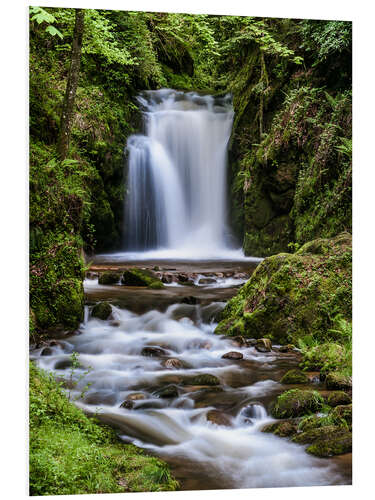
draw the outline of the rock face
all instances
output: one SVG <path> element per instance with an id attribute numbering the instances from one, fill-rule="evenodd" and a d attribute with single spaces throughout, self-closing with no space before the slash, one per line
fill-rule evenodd
<path id="1" fill-rule="evenodd" d="M 319 339 L 324 339 L 328 330 L 333 327 L 333 321 L 330 315 L 333 310 L 347 320 L 351 320 L 351 265 L 352 261 L 351 234 L 343 233 L 334 238 L 316 240 L 306 244 L 294 254 L 283 253 L 266 258 L 259 265 L 249 280 L 227 304 L 221 314 L 222 319 L 214 332 L 218 334 L 258 338 L 268 338 L 274 343 L 297 343 L 300 338 L 310 334 Z"/>
<path id="2" fill-rule="evenodd" d="M 223 359 L 238 360 L 243 359 L 243 354 L 239 352 L 232 351 L 227 353 L 222 356 Z"/>
<path id="3" fill-rule="evenodd" d="M 284 418 L 299 417 L 310 413 L 319 411 L 322 408 L 324 401 L 321 395 L 316 391 L 302 390 L 296 389 L 292 389 L 281 394 L 277 399 L 275 404 L 271 410 L 271 413 L 274 418 Z"/>
<path id="4" fill-rule="evenodd" d="M 164 288 L 163 284 L 152 271 L 135 268 L 127 269 L 123 274 L 121 281 L 123 285 L 130 286 L 142 286 L 154 289 Z"/>
<path id="5" fill-rule="evenodd" d="M 102 320 L 106 320 L 111 314 L 112 310 L 111 305 L 107 302 L 100 302 L 93 307 L 91 314 L 94 317 L 98 318 Z"/>
<path id="6" fill-rule="evenodd" d="M 309 380 L 305 373 L 297 369 L 292 369 L 287 372 L 282 378 L 280 382 L 283 384 L 305 384 L 309 382 Z"/>
<path id="7" fill-rule="evenodd" d="M 105 273 L 101 273 L 98 279 L 98 283 L 104 285 L 108 285 L 115 284 L 119 283 L 119 282 L 121 278 L 121 274 L 117 273 L 109 272 L 103 272 Z"/>

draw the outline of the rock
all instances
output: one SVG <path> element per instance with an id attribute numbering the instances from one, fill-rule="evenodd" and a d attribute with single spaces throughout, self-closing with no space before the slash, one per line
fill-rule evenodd
<path id="1" fill-rule="evenodd" d="M 168 399 L 169 398 L 174 398 L 179 396 L 177 395 L 179 395 L 177 386 L 173 385 L 169 385 L 157 391 L 156 391 L 155 395 L 160 398 L 164 398 Z"/>
<path id="2" fill-rule="evenodd" d="M 176 281 L 178 281 L 177 280 L 173 274 L 168 272 L 163 274 L 161 280 L 163 283 L 170 284 Z"/>
<path id="3" fill-rule="evenodd" d="M 45 347 L 41 352 L 41 356 L 48 356 L 53 354 L 53 349 L 52 349 L 49 347 Z"/>
<path id="4" fill-rule="evenodd" d="M 350 405 L 339 405 L 332 409 L 329 415 L 337 424 L 341 424 L 344 420 L 350 429 L 351 429 L 352 423 L 352 404 L 348 404 Z"/>
<path id="5" fill-rule="evenodd" d="M 238 360 L 243 359 L 243 354 L 239 352 L 232 351 L 227 353 L 222 356 L 223 359 Z"/>
<path id="6" fill-rule="evenodd" d="M 129 394 L 126 399 L 132 401 L 136 401 L 146 399 L 146 395 L 143 393 L 131 393 L 133 394 Z"/>
<path id="7" fill-rule="evenodd" d="M 217 410 L 211 410 L 206 414 L 207 421 L 220 426 L 230 426 L 232 425 L 230 417 L 224 413 L 221 412 Z"/>
<path id="8" fill-rule="evenodd" d="M 104 272 L 99 275 L 98 283 L 104 285 L 108 285 L 115 284 L 119 283 L 121 278 L 121 274 L 117 273 L 109 272 Z"/>
<path id="9" fill-rule="evenodd" d="M 196 297 L 192 296 L 186 296 L 188 297 L 184 297 L 181 301 L 181 303 L 192 305 L 195 305 L 200 302 L 199 301 Z"/>
<path id="10" fill-rule="evenodd" d="M 284 345 L 279 348 L 279 352 L 284 353 L 290 352 L 294 351 L 295 348 L 293 344 L 286 344 L 288 345 Z"/>
<path id="11" fill-rule="evenodd" d="M 280 437 L 288 437 L 293 435 L 297 433 L 298 425 L 298 421 L 290 419 L 281 422 L 277 422 L 265 425 L 261 430 L 263 432 L 272 433 Z"/>
<path id="12" fill-rule="evenodd" d="M 301 371 L 297 369 L 292 369 L 287 372 L 282 378 L 280 382 L 283 384 L 305 384 L 309 383 L 309 379 L 306 374 Z"/>
<path id="13" fill-rule="evenodd" d="M 247 340 L 242 336 L 237 336 L 231 339 L 232 343 L 239 346 L 240 347 L 245 346 L 247 344 Z"/>
<path id="14" fill-rule="evenodd" d="M 194 376 L 190 378 L 185 379 L 183 383 L 185 385 L 190 385 L 197 386 L 195 385 L 208 386 L 213 386 L 220 385 L 220 381 L 216 376 L 209 374 L 199 374 L 201 375 Z"/>
<path id="15" fill-rule="evenodd" d="M 154 289 L 164 288 L 163 284 L 155 275 L 152 271 L 136 268 L 126 270 L 123 274 L 121 281 L 123 285 L 130 286 L 142 286 Z"/>
<path id="16" fill-rule="evenodd" d="M 187 274 L 183 273 L 179 273 L 177 276 L 177 280 L 180 282 L 184 283 L 188 281 L 189 280 L 189 276 Z"/>
<path id="17" fill-rule="evenodd" d="M 351 377 L 346 376 L 337 372 L 331 372 L 327 374 L 325 381 L 327 389 L 332 390 L 351 390 L 352 388 L 352 381 Z"/>
<path id="18" fill-rule="evenodd" d="M 94 317 L 98 318 L 102 320 L 106 320 L 111 315 L 112 309 L 111 305 L 107 302 L 102 302 L 95 304 L 91 312 L 91 316 Z"/>
<path id="19" fill-rule="evenodd" d="M 128 409 L 132 409 L 134 406 L 134 401 L 130 400 L 125 400 L 125 401 L 121 403 L 120 408 Z"/>
<path id="20" fill-rule="evenodd" d="M 258 339 L 255 346 L 255 349 L 259 352 L 263 353 L 270 352 L 272 348 L 272 344 L 270 340 L 265 338 L 261 338 L 263 339 Z"/>
<path id="21" fill-rule="evenodd" d="M 331 407 L 335 407 L 339 405 L 346 405 L 351 404 L 352 400 L 350 396 L 346 393 L 343 391 L 335 391 L 328 395 L 327 401 L 328 403 Z"/>
<path id="22" fill-rule="evenodd" d="M 163 362 L 163 366 L 166 368 L 171 369 L 179 369 L 183 368 L 183 364 L 179 359 L 173 358 L 169 358 Z"/>
<path id="23" fill-rule="evenodd" d="M 321 395 L 316 391 L 292 389 L 281 394 L 277 399 L 274 405 L 271 409 L 271 413 L 274 418 L 284 418 L 297 417 L 318 411 L 322 408 L 324 401 Z"/>
<path id="24" fill-rule="evenodd" d="M 246 339 L 246 346 L 251 347 L 255 347 L 258 341 L 257 339 Z"/>
<path id="25" fill-rule="evenodd" d="M 157 347 L 147 346 L 143 348 L 141 352 L 141 355 L 145 356 L 154 357 L 159 357 L 165 355 L 166 355 L 166 351 L 163 349 L 159 347 Z"/>
<path id="26" fill-rule="evenodd" d="M 212 284 L 216 283 L 216 280 L 213 278 L 201 278 L 198 283 L 199 285 Z"/>
<path id="27" fill-rule="evenodd" d="M 352 448 L 352 433 L 342 426 L 331 425 L 327 426 L 324 426 L 306 431 L 295 435 L 292 439 L 293 442 L 301 444 L 306 444 L 313 443 L 305 450 L 309 453 L 321 457 L 328 457 L 345 453 L 351 452 Z"/>

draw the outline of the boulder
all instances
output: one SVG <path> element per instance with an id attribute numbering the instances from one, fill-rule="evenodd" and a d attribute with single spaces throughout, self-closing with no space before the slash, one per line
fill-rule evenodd
<path id="1" fill-rule="evenodd" d="M 216 283 L 216 280 L 213 278 L 201 278 L 198 283 L 200 285 L 212 284 Z"/>
<path id="2" fill-rule="evenodd" d="M 220 381 L 216 376 L 209 374 L 202 374 L 187 378 L 186 378 L 183 383 L 184 385 L 201 386 L 215 386 L 220 385 Z"/>
<path id="3" fill-rule="evenodd" d="M 309 379 L 306 374 L 301 371 L 297 369 L 292 369 L 287 372 L 282 378 L 280 382 L 283 384 L 305 384 L 309 383 Z"/>
<path id="4" fill-rule="evenodd" d="M 163 284 L 152 271 L 136 268 L 128 269 L 123 273 L 121 281 L 123 285 L 130 286 L 134 286 L 147 287 L 153 289 L 164 288 Z"/>
<path id="5" fill-rule="evenodd" d="M 343 375 L 343 374 L 336 372 L 331 372 L 327 374 L 325 381 L 327 389 L 332 390 L 351 390 L 352 388 L 352 381 L 351 377 Z"/>
<path id="6" fill-rule="evenodd" d="M 179 359 L 173 358 L 169 358 L 163 362 L 163 366 L 168 369 L 179 369 L 183 368 L 183 364 Z"/>
<path id="7" fill-rule="evenodd" d="M 166 355 L 166 351 L 163 349 L 159 347 L 149 346 L 147 346 L 143 348 L 141 352 L 141 355 L 151 357 L 158 357 Z"/>
<path id="8" fill-rule="evenodd" d="M 134 401 L 130 400 L 125 400 L 125 401 L 121 403 L 120 408 L 128 409 L 132 409 L 134 406 Z"/>
<path id="9" fill-rule="evenodd" d="M 243 358 L 243 354 L 239 352 L 234 351 L 230 351 L 222 356 L 223 359 L 238 360 L 244 359 Z"/>
<path id="10" fill-rule="evenodd" d="M 279 352 L 284 353 L 286 353 L 294 351 L 295 348 L 293 344 L 288 344 L 286 345 L 280 346 L 279 351 Z"/>
<path id="11" fill-rule="evenodd" d="M 91 316 L 94 317 L 104 320 L 108 319 L 112 312 L 112 308 L 111 305 L 107 302 L 101 302 L 96 304 L 95 304 L 91 312 Z"/>
<path id="12" fill-rule="evenodd" d="M 255 349 L 259 352 L 263 353 L 270 352 L 272 349 L 272 344 L 270 340 L 265 338 L 260 338 L 262 339 L 258 339 L 255 345 Z"/>
<path id="13" fill-rule="evenodd" d="M 187 304 L 190 305 L 195 305 L 200 302 L 199 301 L 196 297 L 192 296 L 189 296 L 182 298 L 181 303 Z"/>
<path id="14" fill-rule="evenodd" d="M 328 405 L 332 406 L 330 407 L 335 407 L 339 405 L 346 405 L 351 404 L 352 400 L 350 396 L 346 393 L 343 391 L 333 391 L 333 392 L 329 394 L 327 399 Z"/>
<path id="15" fill-rule="evenodd" d="M 128 395 L 126 399 L 132 401 L 136 401 L 146 399 L 146 395 L 143 393 L 132 393 Z"/>
<path id="16" fill-rule="evenodd" d="M 352 451 L 352 434 L 349 430 L 342 426 L 332 425 L 323 426 L 300 433 L 291 438 L 293 442 L 301 444 L 312 444 L 305 450 L 309 453 L 319 457 L 328 457 L 347 453 Z"/>
<path id="17" fill-rule="evenodd" d="M 157 391 L 156 391 L 155 395 L 160 398 L 166 398 L 166 399 L 178 397 L 179 393 L 178 394 L 178 389 L 176 385 L 171 384 Z"/>
<path id="18" fill-rule="evenodd" d="M 49 347 L 45 347 L 41 352 L 41 356 L 48 356 L 53 354 L 53 349 L 52 349 Z"/>
<path id="19" fill-rule="evenodd" d="M 229 416 L 224 413 L 217 410 L 211 410 L 206 414 L 207 421 L 220 426 L 226 426 L 228 427 L 232 425 L 230 416 Z"/>
<path id="20" fill-rule="evenodd" d="M 121 274 L 112 272 L 104 272 L 99 275 L 98 283 L 104 285 L 108 285 L 115 284 L 119 283 L 121 278 Z"/>
<path id="21" fill-rule="evenodd" d="M 280 395 L 271 409 L 271 413 L 273 417 L 282 419 L 302 416 L 310 413 L 319 411 L 322 407 L 324 403 L 324 400 L 320 394 L 316 391 L 293 389 L 285 392 Z"/>
<path id="22" fill-rule="evenodd" d="M 298 421 L 292 419 L 288 419 L 290 420 L 286 420 L 265 425 L 261 430 L 262 432 L 275 434 L 280 437 L 288 437 L 293 435 L 297 433 L 298 425 Z"/>

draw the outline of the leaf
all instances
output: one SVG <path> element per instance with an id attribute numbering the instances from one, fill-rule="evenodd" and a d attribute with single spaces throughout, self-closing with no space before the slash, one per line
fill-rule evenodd
<path id="1" fill-rule="evenodd" d="M 53 36 L 57 35 L 61 38 L 59 39 L 63 39 L 63 37 L 62 33 L 53 26 L 51 25 L 50 25 L 46 28 L 46 32 L 50 33 Z"/>

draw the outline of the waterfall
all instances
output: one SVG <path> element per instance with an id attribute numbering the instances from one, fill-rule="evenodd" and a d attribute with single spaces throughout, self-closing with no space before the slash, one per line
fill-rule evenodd
<path id="1" fill-rule="evenodd" d="M 158 249 L 181 252 L 189 255 L 198 253 L 213 256 L 229 248 L 229 232 L 227 222 L 226 183 L 227 149 L 234 115 L 230 96 L 217 98 L 167 89 L 143 92 L 137 99 L 144 110 L 145 135 L 131 135 L 127 141 L 128 161 L 127 195 L 125 200 L 127 251 L 146 251 Z"/>

